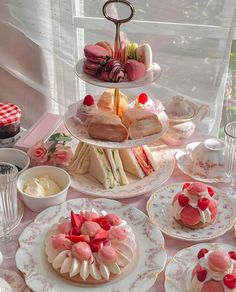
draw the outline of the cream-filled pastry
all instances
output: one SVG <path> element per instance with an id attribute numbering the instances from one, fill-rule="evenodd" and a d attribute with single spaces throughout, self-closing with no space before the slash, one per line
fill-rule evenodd
<path id="1" fill-rule="evenodd" d="M 49 231 L 45 239 L 45 251 L 49 262 L 56 271 L 63 277 L 74 282 L 91 283 L 101 283 L 106 282 L 115 277 L 119 276 L 123 271 L 134 259 L 136 251 L 136 245 L 135 236 L 130 226 L 116 214 L 105 214 L 104 210 L 100 216 L 94 209 L 92 212 L 82 211 L 76 215 L 72 210 L 70 219 L 65 218 L 61 218 L 58 224 L 54 225 Z"/>

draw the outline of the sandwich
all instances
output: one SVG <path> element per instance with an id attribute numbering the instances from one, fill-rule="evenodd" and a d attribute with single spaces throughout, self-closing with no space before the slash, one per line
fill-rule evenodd
<path id="1" fill-rule="evenodd" d="M 123 167 L 121 159 L 119 153 L 118 149 L 104 149 L 105 152 L 108 160 L 110 164 L 113 174 L 114 177 L 117 185 L 126 185 L 129 183 L 125 172 Z"/>
<path id="2" fill-rule="evenodd" d="M 72 171 L 77 174 L 84 174 L 88 172 L 89 171 L 90 157 L 90 146 L 87 144 L 83 142 L 81 142 L 78 144 L 73 157 L 68 167 L 68 171 Z"/>
<path id="3" fill-rule="evenodd" d="M 128 130 L 130 139 L 137 139 L 152 135 L 159 133 L 162 129 L 162 125 L 157 115 L 147 110 L 139 108 L 132 108 L 124 110 L 123 114 L 121 118 L 122 122 L 126 127 Z"/>
<path id="4" fill-rule="evenodd" d="M 88 132 L 89 136 L 95 139 L 103 140 L 108 141 L 121 142 L 127 139 L 128 137 L 128 132 L 126 128 L 122 123 L 119 117 L 108 112 L 103 112 L 94 116 L 90 121 L 88 127 Z"/>
<path id="5" fill-rule="evenodd" d="M 141 146 L 143 147 L 139 147 L 130 149 L 120 149 L 119 152 L 123 167 L 125 171 L 130 173 L 134 175 L 139 178 L 142 178 L 149 175 L 151 173 L 155 171 L 157 167 L 155 162 L 149 149 L 147 146 Z"/>

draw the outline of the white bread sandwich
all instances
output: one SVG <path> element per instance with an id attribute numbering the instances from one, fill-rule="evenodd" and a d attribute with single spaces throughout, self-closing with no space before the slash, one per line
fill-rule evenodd
<path id="1" fill-rule="evenodd" d="M 123 114 L 121 118 L 122 122 L 126 127 L 128 130 L 130 139 L 137 139 L 152 135 L 159 133 L 162 129 L 162 125 L 157 115 L 147 110 L 139 108 L 131 108 L 124 110 Z"/>
<path id="2" fill-rule="evenodd" d="M 108 112 L 102 112 L 92 118 L 88 126 L 88 132 L 89 136 L 95 139 L 103 140 L 108 141 L 122 142 L 128 138 L 128 132 L 126 128 L 122 123 L 119 117 L 115 115 Z"/>
<path id="3" fill-rule="evenodd" d="M 73 157 L 68 167 L 68 171 L 72 171 L 77 174 L 84 174 L 88 172 L 89 171 L 90 155 L 90 146 L 87 144 L 83 142 L 81 142 L 78 144 Z"/>
<path id="4" fill-rule="evenodd" d="M 157 166 L 148 147 L 146 146 L 141 146 L 143 147 L 139 147 L 130 149 L 120 149 L 119 152 L 123 167 L 125 171 L 130 173 L 140 178 L 147 176 L 151 173 L 155 171 Z"/>
<path id="5" fill-rule="evenodd" d="M 123 167 L 121 159 L 119 153 L 118 149 L 104 149 L 105 152 L 107 156 L 109 162 L 111 166 L 112 171 L 117 185 L 126 185 L 129 183 L 125 172 Z"/>

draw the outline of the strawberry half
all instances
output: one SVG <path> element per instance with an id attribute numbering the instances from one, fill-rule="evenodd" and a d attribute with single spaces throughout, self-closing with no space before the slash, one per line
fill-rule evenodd
<path id="1" fill-rule="evenodd" d="M 231 274 L 227 274 L 226 276 L 225 274 L 224 281 L 224 285 L 228 287 L 229 289 L 233 289 L 236 288 L 236 279 L 235 275 Z"/>
<path id="2" fill-rule="evenodd" d="M 93 252 L 98 252 L 98 251 L 101 247 L 102 246 L 102 242 L 100 241 L 101 242 L 95 241 L 94 240 L 89 243 L 89 244 L 92 251 Z"/>
<path id="3" fill-rule="evenodd" d="M 189 198 L 183 194 L 180 194 L 178 197 L 178 201 L 180 206 L 183 207 L 187 206 L 189 202 Z"/>
<path id="4" fill-rule="evenodd" d="M 208 198 L 200 198 L 198 201 L 198 207 L 203 211 L 207 209 L 209 205 L 209 201 L 210 202 Z"/>
<path id="5" fill-rule="evenodd" d="M 83 104 L 87 106 L 90 106 L 94 104 L 94 100 L 92 96 L 90 95 L 86 95 L 83 101 Z"/>
<path id="6" fill-rule="evenodd" d="M 197 255 L 198 259 L 199 259 L 205 256 L 206 253 L 207 255 L 208 251 L 208 250 L 204 248 L 202 248 L 198 253 Z"/>
<path id="7" fill-rule="evenodd" d="M 71 235 L 76 235 L 77 236 L 81 234 L 80 229 L 77 227 L 73 227 L 72 229 L 71 227 L 70 234 Z"/>
<path id="8" fill-rule="evenodd" d="M 228 253 L 231 259 L 236 260 L 236 252 L 232 251 L 229 251 Z"/>
<path id="9" fill-rule="evenodd" d="M 215 192 L 213 188 L 209 187 L 207 187 L 208 193 L 211 197 L 214 196 Z"/>
<path id="10" fill-rule="evenodd" d="M 183 184 L 182 190 L 183 190 L 187 189 L 190 185 L 190 183 L 184 183 L 184 186 Z"/>
<path id="11" fill-rule="evenodd" d="M 90 241 L 90 239 L 88 235 L 78 235 L 80 236 L 73 235 L 69 235 L 71 236 L 67 236 L 65 237 L 74 243 L 80 242 L 80 241 L 89 243 Z"/>
<path id="12" fill-rule="evenodd" d="M 95 219 L 92 221 L 98 223 L 101 227 L 102 228 L 107 231 L 110 230 L 111 226 L 110 222 L 103 216 L 100 217 Z"/>
<path id="13" fill-rule="evenodd" d="M 105 229 L 100 229 L 96 235 L 95 235 L 94 239 L 103 241 L 107 239 L 108 239 L 109 234 L 108 231 L 104 230 Z"/>
<path id="14" fill-rule="evenodd" d="M 75 214 L 72 210 L 71 213 L 71 224 L 72 228 L 77 227 L 79 229 L 80 229 L 85 220 L 83 216 L 80 214 Z"/>
<path id="15" fill-rule="evenodd" d="M 197 273 L 197 279 L 201 282 L 205 281 L 207 274 L 207 270 L 201 267 L 197 270 L 196 275 Z"/>

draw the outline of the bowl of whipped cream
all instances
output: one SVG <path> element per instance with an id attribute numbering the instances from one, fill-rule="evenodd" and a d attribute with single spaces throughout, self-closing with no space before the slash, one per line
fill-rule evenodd
<path id="1" fill-rule="evenodd" d="M 60 168 L 53 166 L 38 166 L 27 169 L 19 175 L 17 183 L 17 187 L 20 194 L 26 206 L 31 210 L 35 212 L 40 212 L 46 208 L 52 206 L 60 204 L 65 202 L 67 195 L 68 189 L 70 185 L 70 177 L 66 171 Z"/>

